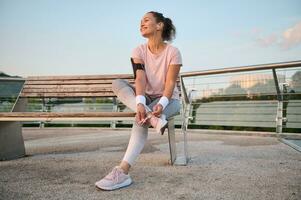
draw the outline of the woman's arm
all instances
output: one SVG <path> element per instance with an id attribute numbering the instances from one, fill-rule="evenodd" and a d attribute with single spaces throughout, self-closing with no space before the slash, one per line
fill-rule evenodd
<path id="1" fill-rule="evenodd" d="M 169 100 L 171 99 L 176 83 L 179 73 L 181 66 L 182 65 L 171 65 L 168 67 L 167 78 L 166 76 L 165 86 L 163 94 L 163 98 L 165 97 Z M 161 98 L 159 102 L 157 105 L 155 105 L 153 109 L 154 111 L 153 113 L 154 115 L 159 117 L 162 113 L 163 109 L 163 106 L 160 104 Z"/>
<path id="2" fill-rule="evenodd" d="M 165 83 L 165 88 L 163 94 L 163 96 L 165 96 L 170 100 L 174 90 L 179 73 L 181 65 L 170 65 L 168 69 L 167 75 Z"/>
<path id="3" fill-rule="evenodd" d="M 144 70 L 139 69 L 135 71 L 136 75 L 135 82 L 136 98 L 138 95 L 145 96 L 146 79 L 146 75 Z M 137 105 L 137 109 L 136 118 L 137 122 L 139 122 L 145 119 L 146 112 L 145 109 L 144 104 L 138 103 Z M 133 58 L 133 62 L 136 64 L 144 64 L 143 61 L 139 59 Z"/>
<path id="4" fill-rule="evenodd" d="M 141 95 L 145 96 L 146 79 L 146 75 L 144 70 L 138 69 L 134 72 L 136 75 L 135 82 L 136 96 Z M 144 64 L 142 60 L 141 59 L 133 58 L 133 62 L 136 64 Z"/>

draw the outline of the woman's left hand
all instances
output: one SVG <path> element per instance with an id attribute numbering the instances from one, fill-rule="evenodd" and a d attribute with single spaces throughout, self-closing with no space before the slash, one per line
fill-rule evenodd
<path id="1" fill-rule="evenodd" d="M 162 113 L 163 109 L 162 105 L 161 104 L 156 104 L 153 108 L 153 112 L 151 113 L 157 117 L 160 117 Z"/>

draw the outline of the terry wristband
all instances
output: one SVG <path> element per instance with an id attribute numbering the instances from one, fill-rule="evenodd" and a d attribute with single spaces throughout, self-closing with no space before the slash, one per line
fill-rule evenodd
<path id="1" fill-rule="evenodd" d="M 161 104 L 163 108 L 163 111 L 167 105 L 168 105 L 169 101 L 167 97 L 166 96 L 162 96 L 159 101 L 158 104 Z"/>
<path id="2" fill-rule="evenodd" d="M 136 98 L 136 105 L 138 105 L 140 103 L 144 105 L 146 105 L 146 100 L 145 96 L 141 95 L 137 95 Z"/>

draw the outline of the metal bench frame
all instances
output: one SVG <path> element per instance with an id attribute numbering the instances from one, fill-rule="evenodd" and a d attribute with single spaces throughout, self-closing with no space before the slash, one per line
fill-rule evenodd
<path id="1" fill-rule="evenodd" d="M 4 113 L 0 113 L 0 160 L 9 160 L 19 158 L 25 156 L 25 148 L 22 133 L 22 122 L 27 121 L 38 121 L 42 122 L 59 121 L 83 121 L 87 120 L 108 121 L 112 119 L 111 128 L 116 128 L 115 120 L 133 120 L 135 113 L 131 112 L 118 112 L 118 108 L 116 96 L 108 93 L 108 91 L 104 91 L 108 97 L 113 97 L 114 107 L 112 112 L 97 112 L 85 113 L 81 112 L 73 113 L 64 113 L 42 112 L 24 112 L 27 104 L 27 97 L 46 97 L 42 93 L 34 92 L 35 89 L 27 93 L 28 89 L 24 88 L 29 82 L 44 77 L 28 77 L 26 80 L 11 112 Z M 183 151 L 184 152 L 182 156 L 177 156 L 175 137 L 174 118 L 168 119 L 168 137 L 170 153 L 170 164 L 175 165 L 187 165 L 188 159 L 186 131 L 188 122 L 187 112 L 189 115 L 189 103 L 183 83 L 181 79 L 181 89 L 186 94 L 182 95 L 182 100 L 183 100 L 181 113 L 182 117 L 182 122 L 183 144 L 180 144 Z M 108 75 L 106 76 L 99 76 L 105 79 L 107 77 L 111 77 L 111 79 L 120 78 L 131 79 L 133 75 Z M 64 97 L 64 94 L 53 94 L 53 97 Z M 101 94 L 93 95 L 87 94 L 89 97 L 102 96 Z M 69 97 L 79 97 L 74 95 L 66 95 Z M 48 77 L 49 79 L 58 77 L 60 76 L 51 76 L 53 77 Z M 70 78 L 75 76 L 65 76 Z M 64 81 L 63 77 L 61 80 Z M 57 83 L 58 87 L 59 83 Z"/>

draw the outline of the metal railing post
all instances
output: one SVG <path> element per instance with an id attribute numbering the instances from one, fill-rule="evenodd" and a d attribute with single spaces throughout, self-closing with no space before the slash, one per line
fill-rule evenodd
<path id="1" fill-rule="evenodd" d="M 276 132 L 278 138 L 282 132 L 282 126 L 283 108 L 283 99 L 282 92 L 281 92 L 279 83 L 277 75 L 275 68 L 272 69 L 274 81 L 277 94 L 277 97 L 278 103 L 276 117 L 275 122 L 276 120 Z"/>
<path id="2" fill-rule="evenodd" d="M 189 98 L 186 92 L 186 90 L 184 82 L 183 77 L 180 77 L 181 96 L 182 100 L 182 106 L 181 119 L 182 121 L 181 128 L 183 136 L 183 158 L 180 160 L 182 161 L 177 163 L 182 163 L 182 165 L 187 165 L 187 162 L 188 164 L 190 158 L 189 157 L 188 147 L 187 138 L 187 131 L 189 120 L 189 115 L 191 103 Z"/>
<path id="3" fill-rule="evenodd" d="M 271 69 L 273 70 L 273 75 L 276 88 L 277 94 L 278 106 L 277 104 L 276 122 L 276 133 L 278 138 L 282 132 L 283 128 L 283 123 L 287 121 L 286 117 L 284 117 L 283 107 L 284 102 L 284 98 L 283 95 L 286 90 L 287 84 L 288 83 L 281 83 L 280 85 L 277 76 L 277 74 L 275 69 Z"/>
<path id="4" fill-rule="evenodd" d="M 113 110 L 112 108 L 113 112 L 118 112 L 118 101 L 116 97 L 113 97 Z M 111 121 L 110 127 L 115 129 L 116 127 L 116 121 Z"/>
<path id="5" fill-rule="evenodd" d="M 42 99 L 42 112 L 47 112 L 45 100 L 44 96 Z M 39 129 L 40 128 L 44 128 L 45 127 L 45 123 L 42 121 L 40 121 Z"/>

